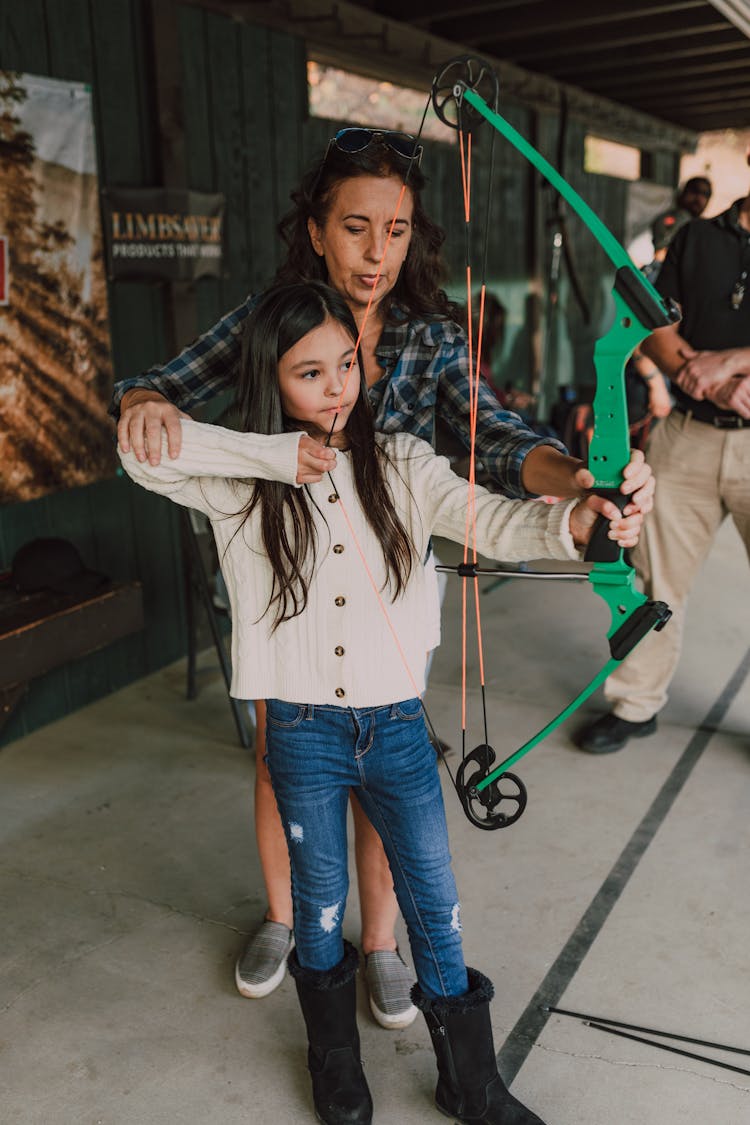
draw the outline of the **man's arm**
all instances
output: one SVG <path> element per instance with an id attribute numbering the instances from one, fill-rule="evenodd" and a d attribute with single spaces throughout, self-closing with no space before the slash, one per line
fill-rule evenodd
<path id="1" fill-rule="evenodd" d="M 640 348 L 656 365 L 660 370 L 697 401 L 707 399 L 721 408 L 735 411 L 745 418 L 750 418 L 750 348 L 735 348 L 713 351 L 695 351 L 680 335 L 675 325 L 655 330 L 643 343 Z"/>

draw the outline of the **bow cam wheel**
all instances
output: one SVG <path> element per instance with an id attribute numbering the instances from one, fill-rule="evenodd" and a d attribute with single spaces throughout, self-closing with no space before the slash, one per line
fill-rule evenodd
<path id="1" fill-rule="evenodd" d="M 477 56 L 465 55 L 450 60 L 434 79 L 432 87 L 432 104 L 438 119 L 449 127 L 467 134 L 477 129 L 484 119 L 474 108 L 463 101 L 463 93 L 470 88 L 484 100 L 491 109 L 497 110 L 499 94 L 498 79 L 489 63 Z"/>
<path id="2" fill-rule="evenodd" d="M 486 744 L 482 744 L 466 755 L 457 771 L 455 784 L 458 795 L 467 818 L 477 827 L 484 830 L 494 830 L 512 825 L 518 820 L 526 808 L 527 794 L 524 784 L 515 774 L 503 773 L 482 789 L 478 789 L 479 783 L 489 776 L 496 758 L 493 748 Z"/>

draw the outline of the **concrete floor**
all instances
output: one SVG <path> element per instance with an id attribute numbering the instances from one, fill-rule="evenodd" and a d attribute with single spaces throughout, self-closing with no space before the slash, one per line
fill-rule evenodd
<path id="1" fill-rule="evenodd" d="M 251 816 L 252 760 L 239 746 L 212 654 L 204 654 L 198 701 L 184 701 L 184 667 L 178 664 L 11 745 L 0 754 L 2 944 L 0 948 L 0 1120 L 3 1125 L 229 1125 L 312 1121 L 302 1028 L 291 980 L 262 1002 L 240 999 L 233 986 L 233 960 L 264 908 Z M 529 790 L 529 807 L 517 825 L 496 833 L 480 833 L 466 821 L 446 779 L 446 796 L 468 960 L 494 979 L 493 1022 L 501 1069 L 515 1092 L 552 1125 L 744 1125 L 750 1122 L 750 1077 L 622 1039 L 539 1009 L 545 1003 L 750 1049 L 749 897 L 747 867 L 750 802 L 750 574 L 735 531 L 724 528 L 693 595 L 683 658 L 657 735 L 599 760 L 572 750 L 567 725 L 517 766 Z M 606 611 L 584 586 L 514 582 L 483 597 L 490 740 L 505 757 L 568 701 L 603 662 Z M 379 1125 L 408 1125 L 443 1120 L 432 1105 L 433 1061 L 424 1024 L 389 1033 L 374 1025 L 360 994 L 363 1049 Z M 444 614 L 445 640 L 433 667 L 428 705 L 444 740 L 458 745 L 457 582 L 452 579 Z M 356 943 L 358 921 L 353 894 L 345 932 Z M 724 1055 L 723 1060 L 750 1071 L 750 1055 Z"/>

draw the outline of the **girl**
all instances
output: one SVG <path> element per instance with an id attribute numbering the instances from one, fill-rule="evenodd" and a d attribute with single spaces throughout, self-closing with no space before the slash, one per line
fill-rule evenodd
<path id="1" fill-rule="evenodd" d="M 436 433 L 447 432 L 466 453 L 470 443 L 469 348 L 442 286 L 445 270 L 441 252 L 444 234 L 427 213 L 423 201 L 422 147 L 411 136 L 384 130 L 345 128 L 336 133 L 292 195 L 293 207 L 279 228 L 288 251 L 275 279 L 279 282 L 326 281 L 342 295 L 360 326 L 369 298 L 373 299 L 360 351 L 377 430 L 392 434 L 402 430 L 434 443 Z M 181 411 L 190 411 L 207 399 L 238 384 L 242 330 L 254 302 L 252 296 L 166 365 L 118 384 L 114 399 L 122 408 L 118 432 L 122 449 L 132 448 L 140 461 L 160 461 L 162 426 L 167 430 L 169 453 L 179 453 Z M 255 829 L 268 900 L 265 918 L 238 959 L 234 977 L 242 996 L 265 997 L 281 982 L 292 941 L 292 901 L 286 844 L 265 761 L 264 703 L 257 701 Z M 579 497 L 593 480 L 580 461 L 565 455 L 561 445 L 530 431 L 517 416 L 500 409 L 488 386 L 479 385 L 476 444 L 483 479 L 495 490 L 520 499 L 543 493 L 563 498 Z M 397 951 L 394 929 L 397 911 L 388 864 L 379 837 L 353 801 L 363 954 L 371 1008 L 376 1020 L 387 1029 L 407 1026 L 417 1014 L 408 996 L 412 980 Z M 640 450 L 626 469 L 624 486 L 634 510 L 649 511 L 654 484 Z M 399 221 L 385 253 L 385 243 L 405 182 L 407 187 L 398 212 Z M 375 288 L 375 278 L 382 259 L 384 265 Z M 438 644 L 437 632 L 428 642 Z"/>
<path id="2" fill-rule="evenodd" d="M 384 842 L 401 911 L 406 919 L 418 982 L 412 994 L 432 1033 L 438 1065 L 437 1106 L 460 1121 L 497 1125 L 540 1125 L 540 1119 L 511 1096 L 497 1073 L 489 1015 L 492 984 L 462 961 L 458 896 L 451 869 L 439 776 L 423 715 L 425 633 L 434 597 L 422 562 L 432 533 L 463 540 L 468 486 L 428 444 L 408 434 L 376 435 L 361 369 L 354 355 L 356 326 L 346 300 L 321 282 L 282 286 L 264 295 L 247 321 L 239 387 L 240 433 L 183 420 L 180 456 L 153 465 L 121 451 L 122 464 L 135 481 L 210 516 L 232 605 L 232 695 L 267 699 L 267 758 L 291 860 L 296 946 L 289 959 L 307 1029 L 315 1111 L 325 1125 L 364 1125 L 372 1119 L 372 1102 L 361 1064 L 355 1014 L 357 952 L 342 939 L 341 923 L 347 894 L 346 813 L 350 789 Z M 507 500 L 478 489 L 475 502 L 479 551 L 502 559 L 579 558 L 602 501 L 564 502 L 552 506 Z M 642 520 L 605 504 L 619 545 L 633 546 Z"/>

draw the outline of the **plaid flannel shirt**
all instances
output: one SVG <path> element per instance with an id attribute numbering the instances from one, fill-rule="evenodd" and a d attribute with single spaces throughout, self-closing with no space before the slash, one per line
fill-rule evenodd
<path id="1" fill-rule="evenodd" d="M 468 343 L 462 328 L 445 319 L 397 319 L 385 325 L 375 353 L 386 374 L 369 391 L 377 430 L 388 433 L 406 431 L 435 444 L 438 418 L 466 452 L 470 450 L 470 392 Z M 118 414 L 121 397 L 129 390 L 140 388 L 156 391 L 186 413 L 234 384 L 241 351 L 241 339 L 245 322 L 257 298 L 251 297 L 221 319 L 216 325 L 164 366 L 153 367 L 142 375 L 116 384 L 111 413 Z M 476 434 L 477 469 L 493 488 L 512 498 L 532 498 L 521 484 L 521 464 L 530 450 L 540 445 L 551 445 L 564 453 L 564 446 L 553 439 L 537 436 L 516 414 L 502 409 L 488 386 L 480 380 Z"/>

